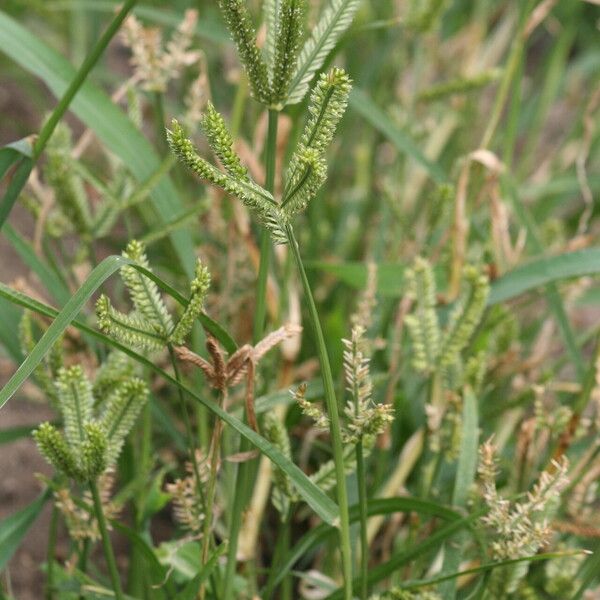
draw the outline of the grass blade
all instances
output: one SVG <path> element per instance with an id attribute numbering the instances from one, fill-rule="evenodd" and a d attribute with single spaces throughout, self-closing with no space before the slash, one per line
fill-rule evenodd
<path id="1" fill-rule="evenodd" d="M 141 182 L 149 178 L 160 166 L 160 160 L 149 143 L 126 115 L 96 86 L 86 80 L 69 107 L 98 137 L 106 147 L 123 161 L 137 180 Z M 5 13 L 0 10 L 0 50 L 22 67 L 44 81 L 55 95 L 61 96 L 75 76 L 75 70 L 63 57 L 30 33 Z M 163 224 L 178 219 L 183 210 L 177 191 L 169 178 L 165 176 L 149 195 L 152 203 Z M 195 264 L 193 243 L 187 231 L 177 230 L 170 234 L 171 241 L 184 271 L 189 278 L 193 278 Z"/>
<path id="2" fill-rule="evenodd" d="M 4 569 L 16 550 L 20 545 L 22 540 L 33 523 L 37 519 L 50 495 L 48 488 L 44 493 L 37 498 L 34 502 L 0 522 L 0 572 Z"/>
<path id="3" fill-rule="evenodd" d="M 364 90 L 355 87 L 350 94 L 349 106 L 357 112 L 373 127 L 392 143 L 398 151 L 405 154 L 420 164 L 437 184 L 447 183 L 449 179 L 442 167 L 437 163 L 429 160 L 421 151 L 411 137 L 397 126 L 382 109 L 378 107 Z"/>
<path id="4" fill-rule="evenodd" d="M 468 388 L 464 391 L 462 421 L 462 436 L 452 501 L 453 506 L 462 508 L 466 506 L 469 491 L 475 478 L 478 456 L 479 428 L 477 400 L 472 389 Z M 458 569 L 462 556 L 462 550 L 467 540 L 464 532 L 459 532 L 454 540 L 450 540 L 446 543 L 444 560 L 442 572 L 453 573 Z M 454 600 L 456 592 L 456 581 L 454 577 L 444 582 L 439 591 L 440 595 L 447 600 Z"/>

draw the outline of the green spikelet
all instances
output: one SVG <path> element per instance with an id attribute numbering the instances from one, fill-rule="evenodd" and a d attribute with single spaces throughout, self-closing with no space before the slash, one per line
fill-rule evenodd
<path id="1" fill-rule="evenodd" d="M 273 504 L 280 514 L 282 519 L 287 518 L 290 502 L 296 499 L 293 487 L 287 474 L 276 466 L 273 472 L 273 478 L 274 486 L 272 494 L 272 498 Z M 265 418 L 263 426 L 263 432 L 266 438 L 285 456 L 291 460 L 291 454 L 290 443 L 287 431 L 285 427 L 278 417 L 271 413 L 268 413 Z"/>
<path id="2" fill-rule="evenodd" d="M 290 392 L 301 409 L 304 415 L 305 415 L 315 421 L 315 426 L 319 429 L 327 430 L 329 427 L 329 419 L 322 409 L 315 403 L 308 401 L 305 396 L 306 390 L 306 384 L 302 382 L 295 391 Z"/>
<path id="3" fill-rule="evenodd" d="M 45 168 L 45 177 L 54 190 L 56 201 L 62 212 L 68 219 L 76 231 L 81 234 L 89 234 L 92 221 L 87 196 L 81 179 L 72 167 L 71 146 L 71 133 L 67 126 L 59 124 L 56 128 L 46 148 L 47 156 L 47 162 Z"/>
<path id="4" fill-rule="evenodd" d="M 272 95 L 271 104 L 280 111 L 284 106 L 292 76 L 296 66 L 299 49 L 299 45 L 303 29 L 303 23 L 307 5 L 306 0 L 280 0 L 278 9 L 279 13 L 276 22 L 277 29 L 270 69 L 272 74 L 271 85 Z"/>
<path id="5" fill-rule="evenodd" d="M 86 439 L 81 448 L 81 465 L 80 469 L 86 480 L 95 480 L 107 468 L 107 447 L 108 441 L 101 425 L 98 423 L 89 421 L 85 426 Z"/>
<path id="6" fill-rule="evenodd" d="M 128 264 L 120 269 L 122 278 L 129 292 L 137 312 L 151 324 L 156 332 L 166 338 L 173 328 L 172 319 L 165 306 L 156 283 Z M 145 252 L 145 247 L 141 242 L 134 240 L 129 243 L 122 255 L 150 271 L 150 267 Z"/>
<path id="7" fill-rule="evenodd" d="M 306 125 L 297 149 L 290 160 L 282 204 L 287 215 L 293 215 L 303 209 L 325 181 L 327 168 L 324 155 L 333 138 L 338 123 L 345 111 L 351 86 L 350 79 L 342 69 L 335 68 L 326 74 L 322 74 L 312 93 L 309 108 L 310 117 Z"/>
<path id="8" fill-rule="evenodd" d="M 327 168 L 325 160 L 316 150 L 309 148 L 305 148 L 295 155 L 295 164 L 296 168 L 292 171 L 290 177 L 287 181 L 282 203 L 282 208 L 289 219 L 306 208 L 311 199 L 316 195 L 318 191 L 325 181 L 327 176 Z"/>
<path id="9" fill-rule="evenodd" d="M 209 100 L 200 122 L 200 125 L 213 151 L 223 166 L 225 170 L 231 177 L 245 180 L 249 180 L 247 169 L 242 165 L 240 160 L 236 153 L 232 150 L 233 141 L 222 116 L 217 111 Z"/>
<path id="10" fill-rule="evenodd" d="M 114 389 L 106 401 L 106 407 L 100 422 L 101 427 L 108 441 L 108 449 L 106 453 L 106 465 L 114 464 L 119 456 L 125 440 L 134 425 L 137 418 L 148 397 L 148 391 L 144 382 L 136 377 L 122 383 Z"/>
<path id="11" fill-rule="evenodd" d="M 75 457 L 64 438 L 56 428 L 47 422 L 41 424 L 33 433 L 34 438 L 41 453 L 56 470 L 63 473 L 72 478 L 81 479 L 81 473 L 77 467 Z"/>
<path id="12" fill-rule="evenodd" d="M 134 376 L 136 369 L 136 363 L 129 357 L 125 354 L 119 351 L 112 351 L 107 358 L 102 364 L 97 372 L 93 385 L 93 396 L 100 402 L 104 402 L 110 391 L 117 385 Z"/>
<path id="13" fill-rule="evenodd" d="M 316 149 L 319 153 L 324 153 L 331 142 L 338 124 L 345 112 L 351 87 L 351 82 L 350 78 L 343 69 L 335 67 L 326 73 L 321 74 L 311 94 L 309 109 L 310 116 L 306 125 L 300 142 L 302 146 Z"/>
<path id="14" fill-rule="evenodd" d="M 182 344 L 185 338 L 191 330 L 195 320 L 202 311 L 204 306 L 204 302 L 210 285 L 211 277 L 207 267 L 203 265 L 199 258 L 196 265 L 196 275 L 191 284 L 191 296 L 183 314 L 172 333 L 170 337 L 170 341 L 176 344 Z"/>
<path id="15" fill-rule="evenodd" d="M 170 147 L 177 157 L 202 179 L 206 180 L 220 187 L 230 194 L 237 198 L 251 210 L 258 219 L 270 232 L 275 243 L 286 243 L 287 239 L 285 232 L 286 218 L 275 202 L 271 194 L 252 181 L 236 179 L 222 172 L 199 156 L 191 141 L 186 137 L 183 129 L 176 120 L 172 121 L 172 130 L 167 130 L 167 137 Z"/>
<path id="16" fill-rule="evenodd" d="M 474 267 L 468 265 L 464 272 L 464 277 L 469 289 L 467 293 L 459 302 L 451 317 L 449 326 L 442 343 L 439 358 L 439 363 L 442 368 L 447 367 L 456 361 L 458 356 L 468 343 L 475 329 L 481 321 L 489 293 L 489 283 L 487 277 Z"/>
<path id="17" fill-rule="evenodd" d="M 422 258 L 417 258 L 413 267 L 407 273 L 408 294 L 416 302 L 414 313 L 406 317 L 406 323 L 412 338 L 413 346 L 413 357 L 412 364 L 415 369 L 421 372 L 430 372 L 435 368 L 436 360 L 440 350 L 440 327 L 435 309 L 436 303 L 436 287 L 432 268 L 428 261 Z"/>
<path id="18" fill-rule="evenodd" d="M 165 344 L 165 339 L 152 328 L 143 317 L 135 314 L 127 315 L 113 308 L 107 296 L 103 294 L 98 299 L 96 303 L 96 314 L 100 330 L 117 340 L 135 348 L 153 350 L 157 350 L 163 348 Z"/>
<path id="19" fill-rule="evenodd" d="M 248 11 L 245 0 L 219 0 L 219 5 L 231 35 L 236 45 L 240 59 L 247 73 L 253 95 L 256 100 L 266 105 L 270 104 L 270 93 L 267 75 L 267 68 L 262 58 L 261 53 L 256 43 L 256 32 Z"/>
<path id="20" fill-rule="evenodd" d="M 71 450 L 77 454 L 86 440 L 85 424 L 91 419 L 94 402 L 91 383 L 80 366 L 76 365 L 65 369 L 61 369 L 55 384 L 58 394 L 60 409 L 63 415 L 66 440 Z"/>

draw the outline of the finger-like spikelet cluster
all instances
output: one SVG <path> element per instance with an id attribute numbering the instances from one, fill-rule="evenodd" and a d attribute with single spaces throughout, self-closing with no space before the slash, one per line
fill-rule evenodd
<path id="1" fill-rule="evenodd" d="M 249 179 L 247 170 L 241 163 L 240 159 L 233 150 L 233 141 L 222 116 L 217 112 L 212 103 L 209 101 L 201 118 L 200 125 L 211 147 L 226 171 L 232 177 L 247 180 Z"/>
<path id="2" fill-rule="evenodd" d="M 77 453 L 87 438 L 84 425 L 91 420 L 94 402 L 91 384 L 80 366 L 76 365 L 60 371 L 55 384 L 60 402 L 60 407 L 63 417 L 66 438 L 70 448 Z"/>
<path id="3" fill-rule="evenodd" d="M 312 93 L 309 108 L 310 117 L 306 125 L 297 149 L 290 160 L 282 205 L 288 214 L 292 215 L 303 209 L 316 194 L 326 178 L 326 170 L 325 153 L 331 142 L 337 126 L 345 111 L 351 86 L 350 79 L 343 69 L 333 68 L 330 72 L 321 75 Z"/>
<path id="4" fill-rule="evenodd" d="M 173 328 L 173 322 L 169 313 L 166 308 L 156 283 L 131 265 L 121 267 L 120 273 L 124 283 L 128 290 L 137 313 L 145 319 L 162 338 L 167 337 Z M 134 240 L 128 243 L 123 255 L 146 269 L 150 270 L 144 246 L 141 242 Z"/>
<path id="5" fill-rule="evenodd" d="M 125 381 L 115 388 L 106 400 L 106 407 L 101 419 L 101 425 L 106 435 L 109 445 L 106 455 L 107 462 L 112 465 L 119 456 L 128 433 L 133 427 L 141 410 L 146 402 L 148 391 L 144 382 L 136 377 Z"/>
<path id="6" fill-rule="evenodd" d="M 274 242 L 283 244 L 288 242 L 287 228 L 292 217 L 305 208 L 324 183 L 327 173 L 325 153 L 333 137 L 337 125 L 345 110 L 351 85 L 349 78 L 342 69 L 334 68 L 328 74 L 322 75 L 311 97 L 310 116 L 297 149 L 291 159 L 281 202 L 277 203 L 271 194 L 251 179 L 232 147 L 232 138 L 226 127 L 223 119 L 209 102 L 202 120 L 202 128 L 213 151 L 226 171 L 220 170 L 201 157 L 177 121 L 173 120 L 171 130 L 167 131 L 167 139 L 172 150 L 177 157 L 202 179 L 220 187 L 246 205 L 270 232 Z"/>
<path id="7" fill-rule="evenodd" d="M 344 369 L 347 388 L 351 395 L 345 409 L 347 423 L 343 435 L 344 441 L 350 445 L 365 440 L 369 446 L 376 436 L 382 433 L 389 422 L 393 420 L 393 412 L 392 407 L 386 404 L 375 404 L 372 399 L 372 383 L 370 375 L 369 360 L 364 354 L 365 341 L 363 337 L 365 332 L 364 328 L 360 326 L 355 326 L 352 331 L 352 336 L 350 340 L 342 340 L 344 347 Z"/>
<path id="8" fill-rule="evenodd" d="M 318 191 L 326 180 L 327 174 L 327 168 L 325 159 L 315 150 L 311 148 L 304 148 L 294 155 L 295 167 L 291 172 L 286 184 L 282 202 L 282 207 L 289 218 L 305 209 L 311 199 L 315 197 Z"/>
<path id="9" fill-rule="evenodd" d="M 203 309 L 205 299 L 210 283 L 210 273 L 202 263 L 198 260 L 194 279 L 190 284 L 191 296 L 181 317 L 174 326 L 173 320 L 164 303 L 156 283 L 134 266 L 126 265 L 121 268 L 121 274 L 135 307 L 133 312 L 126 314 L 114 309 L 106 295 L 101 295 L 96 304 L 96 313 L 99 327 L 104 332 L 121 342 L 139 349 L 158 350 L 172 343 L 182 343 L 191 330 L 194 322 Z M 147 271 L 151 271 L 142 242 L 134 241 L 129 243 L 123 255 L 136 263 Z"/>
<path id="10" fill-rule="evenodd" d="M 219 6 L 224 17 L 228 28 L 236 45 L 239 57 L 247 73 L 253 95 L 256 100 L 266 105 L 270 104 L 270 92 L 267 74 L 267 68 L 256 42 L 256 32 L 246 5 L 246 0 L 219 0 Z"/>
<path id="11" fill-rule="evenodd" d="M 270 232 L 275 243 L 285 243 L 287 238 L 285 232 L 285 216 L 275 202 L 272 195 L 257 184 L 248 178 L 233 177 L 221 171 L 199 156 L 192 142 L 187 138 L 183 129 L 175 119 L 172 124 L 172 129 L 166 133 L 170 147 L 177 157 L 202 179 L 210 182 L 237 198 L 251 210 L 259 220 Z M 217 156 L 223 149 L 213 148 Z"/>
<path id="12" fill-rule="evenodd" d="M 417 258 L 412 268 L 407 273 L 408 294 L 415 302 L 414 312 L 406 317 L 406 323 L 412 338 L 413 348 L 413 367 L 422 373 L 431 373 L 439 368 L 443 373 L 451 388 L 466 379 L 461 354 L 468 344 L 476 328 L 481 322 L 486 306 L 489 290 L 488 278 L 478 269 L 468 265 L 463 273 L 467 289 L 458 301 L 444 332 L 441 331 L 436 312 L 436 289 L 432 266 L 424 258 Z M 482 379 L 482 365 L 470 362 L 469 372 L 476 382 Z"/>
<path id="13" fill-rule="evenodd" d="M 274 52 L 272 56 L 271 81 L 271 104 L 279 109 L 284 108 L 293 72 L 296 66 L 303 26 L 303 21 L 307 6 L 307 0 L 280 0 L 279 5 L 279 13 L 276 19 L 276 27 L 277 27 Z"/>
<path id="14" fill-rule="evenodd" d="M 489 282 L 487 277 L 474 267 L 469 266 L 465 268 L 464 275 L 468 291 L 452 314 L 449 327 L 445 334 L 440 351 L 439 362 L 443 369 L 455 362 L 461 351 L 465 348 L 476 328 L 479 324 L 483 315 L 489 294 Z"/>
<path id="15" fill-rule="evenodd" d="M 325 430 L 329 429 L 329 419 L 320 406 L 306 399 L 306 384 L 303 383 L 299 385 L 295 391 L 291 391 L 291 393 L 297 403 L 304 414 L 315 422 L 315 428 Z"/>
<path id="16" fill-rule="evenodd" d="M 434 370 L 440 347 L 440 340 L 441 334 L 437 315 L 435 310 L 436 304 L 436 289 L 433 271 L 429 262 L 419 257 L 415 261 L 412 269 L 408 270 L 406 275 L 409 296 L 415 301 L 415 309 L 413 314 L 407 316 L 405 322 L 410 332 L 413 344 L 413 358 L 412 363 L 414 368 L 422 372 L 430 372 Z"/>
<path id="17" fill-rule="evenodd" d="M 191 296 L 183 314 L 170 336 L 170 340 L 176 344 L 182 344 L 185 338 L 191 330 L 195 320 L 202 311 L 204 306 L 204 302 L 210 285 L 211 277 L 207 267 L 205 267 L 199 258 L 196 265 L 196 270 L 195 277 L 190 284 Z"/>
<path id="18" fill-rule="evenodd" d="M 559 505 L 560 495 L 568 483 L 567 475 L 568 463 L 565 458 L 560 462 L 552 461 L 551 470 L 543 471 L 538 481 L 527 495 L 526 499 L 511 506 L 511 502 L 501 497 L 496 488 L 496 449 L 489 440 L 480 447 L 480 459 L 478 471 L 482 486 L 482 495 L 489 511 L 480 521 L 494 533 L 494 540 L 490 546 L 494 560 L 512 559 L 532 555 L 547 543 L 552 532 L 549 523 Z M 489 588 L 494 597 L 503 597 L 514 592 L 519 582 L 527 572 L 527 563 L 520 563 L 498 569 L 492 576 Z"/>
<path id="19" fill-rule="evenodd" d="M 130 378 L 117 384 L 107 399 L 103 398 L 105 407 L 103 413 L 97 417 L 93 414 L 96 401 L 92 392 L 92 385 L 80 366 L 74 366 L 67 369 L 61 369 L 55 385 L 65 428 L 64 436 L 51 423 L 42 423 L 33 435 L 41 452 L 56 469 L 67 476 L 81 482 L 96 480 L 109 466 L 116 462 L 126 438 L 132 428 L 139 413 L 147 398 L 147 390 L 145 385 L 140 379 Z"/>
<path id="20" fill-rule="evenodd" d="M 158 350 L 164 347 L 164 338 L 153 329 L 142 316 L 133 313 L 128 315 L 113 308 L 108 297 L 103 294 L 98 299 L 96 303 L 96 314 L 99 328 L 103 332 L 121 342 L 128 345 L 139 349 Z"/>

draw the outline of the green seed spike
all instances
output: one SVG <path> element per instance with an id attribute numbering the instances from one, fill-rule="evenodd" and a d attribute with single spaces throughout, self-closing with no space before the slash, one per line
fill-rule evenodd
<path id="1" fill-rule="evenodd" d="M 172 150 L 177 157 L 202 179 L 206 180 L 220 187 L 230 194 L 237 198 L 253 212 L 258 219 L 270 232 L 275 243 L 286 243 L 287 238 L 285 232 L 286 218 L 275 202 L 272 195 L 257 184 L 251 180 L 236 179 L 222 172 L 199 156 L 192 142 L 186 137 L 183 129 L 176 120 L 172 121 L 172 130 L 167 130 L 167 139 Z"/>
<path id="2" fill-rule="evenodd" d="M 281 0 L 279 7 L 279 14 L 276 20 L 277 26 L 274 54 L 272 58 L 273 62 L 271 66 L 272 75 L 271 86 L 272 93 L 271 102 L 276 109 L 281 110 L 284 106 L 292 76 L 296 66 L 300 45 L 300 41 L 303 29 L 303 22 L 307 7 L 307 0 Z"/>
<path id="3" fill-rule="evenodd" d="M 303 209 L 322 184 L 326 176 L 326 166 L 324 162 L 324 155 L 333 138 L 337 126 L 346 109 L 351 85 L 350 79 L 342 69 L 335 68 L 326 74 L 322 74 L 312 93 L 309 108 L 310 117 L 304 129 L 298 148 L 291 158 L 288 170 L 283 205 L 293 203 L 287 214 L 294 214 Z M 304 189 L 300 184 L 307 184 Z M 297 196 L 297 191 L 304 192 Z"/>
<path id="4" fill-rule="evenodd" d="M 46 421 L 40 425 L 33 433 L 34 438 L 41 453 L 56 470 L 72 478 L 80 479 L 81 474 L 77 467 L 74 455 L 67 444 L 66 440 L 56 428 Z"/>
<path id="5" fill-rule="evenodd" d="M 196 276 L 192 281 L 190 286 L 191 290 L 191 296 L 183 314 L 172 333 L 170 337 L 170 341 L 176 344 L 182 344 L 185 338 L 191 330 L 195 320 L 203 310 L 205 299 L 210 285 L 211 277 L 207 267 L 204 266 L 199 258 L 196 265 Z"/>
<path id="6" fill-rule="evenodd" d="M 331 142 L 337 126 L 345 112 L 351 87 L 351 82 L 350 78 L 343 69 L 335 67 L 327 73 L 321 74 L 311 94 L 309 108 L 310 116 L 302 135 L 301 144 L 306 147 L 313 148 L 322 153 L 327 149 Z"/>
<path id="7" fill-rule="evenodd" d="M 406 318 L 406 323 L 412 338 L 413 346 L 413 367 L 422 372 L 429 372 L 433 370 L 440 351 L 440 340 L 441 334 L 436 311 L 436 289 L 433 271 L 429 262 L 425 259 L 420 257 L 415 260 L 414 267 L 407 272 L 408 294 L 412 297 L 416 304 L 414 312 Z"/>
<path id="8" fill-rule="evenodd" d="M 228 28 L 237 48 L 240 59 L 247 73 L 251 88 L 252 94 L 256 100 L 266 105 L 270 105 L 270 93 L 267 74 L 267 68 L 256 42 L 256 32 L 248 11 L 245 0 L 219 0 L 218 4 L 225 19 Z"/>
<path id="9" fill-rule="evenodd" d="M 85 426 L 85 430 L 87 438 L 81 449 L 81 472 L 87 480 L 92 481 L 96 479 L 103 473 L 107 466 L 107 451 L 108 441 L 105 433 L 101 425 L 95 422 L 88 422 Z"/>
<path id="10" fill-rule="evenodd" d="M 60 410 L 63 415 L 66 439 L 70 448 L 77 454 L 86 440 L 85 425 L 91 418 L 94 402 L 91 383 L 80 366 L 76 365 L 59 371 L 55 386 L 57 391 Z"/>
<path id="11" fill-rule="evenodd" d="M 96 314 L 99 328 L 105 333 L 126 344 L 135 348 L 141 349 L 156 350 L 163 348 L 165 344 L 165 338 L 148 325 L 147 320 L 140 316 L 135 314 L 127 315 L 113 308 L 107 296 L 103 294 L 99 298 L 96 304 Z"/>
<path id="12" fill-rule="evenodd" d="M 327 166 L 324 158 L 315 150 L 311 148 L 304 148 L 295 155 L 296 166 L 286 184 L 282 204 L 282 208 L 287 217 L 290 218 L 305 209 L 309 202 L 317 193 L 325 181 L 327 176 Z"/>
<path id="13" fill-rule="evenodd" d="M 473 333 L 480 322 L 485 309 L 490 288 L 488 278 L 473 266 L 467 266 L 464 271 L 464 277 L 469 289 L 465 297 L 461 300 L 451 316 L 450 325 L 444 337 L 439 357 L 439 363 L 444 369 L 456 361 L 457 357 L 467 345 Z"/>
<path id="14" fill-rule="evenodd" d="M 102 364 L 96 374 L 93 385 L 93 395 L 98 401 L 103 403 L 111 390 L 116 386 L 135 375 L 136 367 L 136 363 L 124 353 L 115 350 L 110 353 L 107 358 Z"/>
<path id="15" fill-rule="evenodd" d="M 173 328 L 173 323 L 160 294 L 157 284 L 132 266 L 128 265 L 120 269 L 122 278 L 129 292 L 137 312 L 147 320 L 157 332 L 166 338 Z M 145 247 L 141 242 L 134 240 L 127 244 L 123 256 L 137 262 L 141 267 L 151 270 L 145 253 Z"/>
<path id="16" fill-rule="evenodd" d="M 249 180 L 247 170 L 241 163 L 240 159 L 233 150 L 233 141 L 222 116 L 217 111 L 209 100 L 200 122 L 200 125 L 213 151 L 223 166 L 226 171 L 231 177 L 245 180 Z"/>
<path id="17" fill-rule="evenodd" d="M 148 390 L 144 382 L 136 377 L 122 383 L 112 391 L 106 402 L 106 407 L 100 422 L 103 431 L 108 441 L 108 448 L 106 454 L 106 465 L 114 464 L 118 458 L 126 438 L 133 427 L 140 412 L 147 400 Z"/>

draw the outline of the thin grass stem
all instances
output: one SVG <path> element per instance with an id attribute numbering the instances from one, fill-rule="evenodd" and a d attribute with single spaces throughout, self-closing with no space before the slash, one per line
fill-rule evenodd
<path id="1" fill-rule="evenodd" d="M 336 476 L 336 486 L 339 514 L 340 539 L 344 585 L 343 591 L 345 600 L 352 600 L 352 557 L 351 552 L 348 501 L 339 412 L 329 358 L 326 345 L 317 310 L 301 257 L 298 244 L 292 226 L 288 225 L 286 229 L 288 243 L 296 264 L 301 279 L 310 319 L 317 344 L 317 348 L 324 389 L 324 396 L 330 423 L 330 431 Z"/>
<path id="2" fill-rule="evenodd" d="M 98 524 L 105 556 L 114 593 L 117 600 L 124 600 L 122 589 L 115 558 L 107 528 L 106 521 L 103 511 L 101 500 L 96 481 L 92 480 L 89 485 L 93 500 L 95 514 Z"/>

